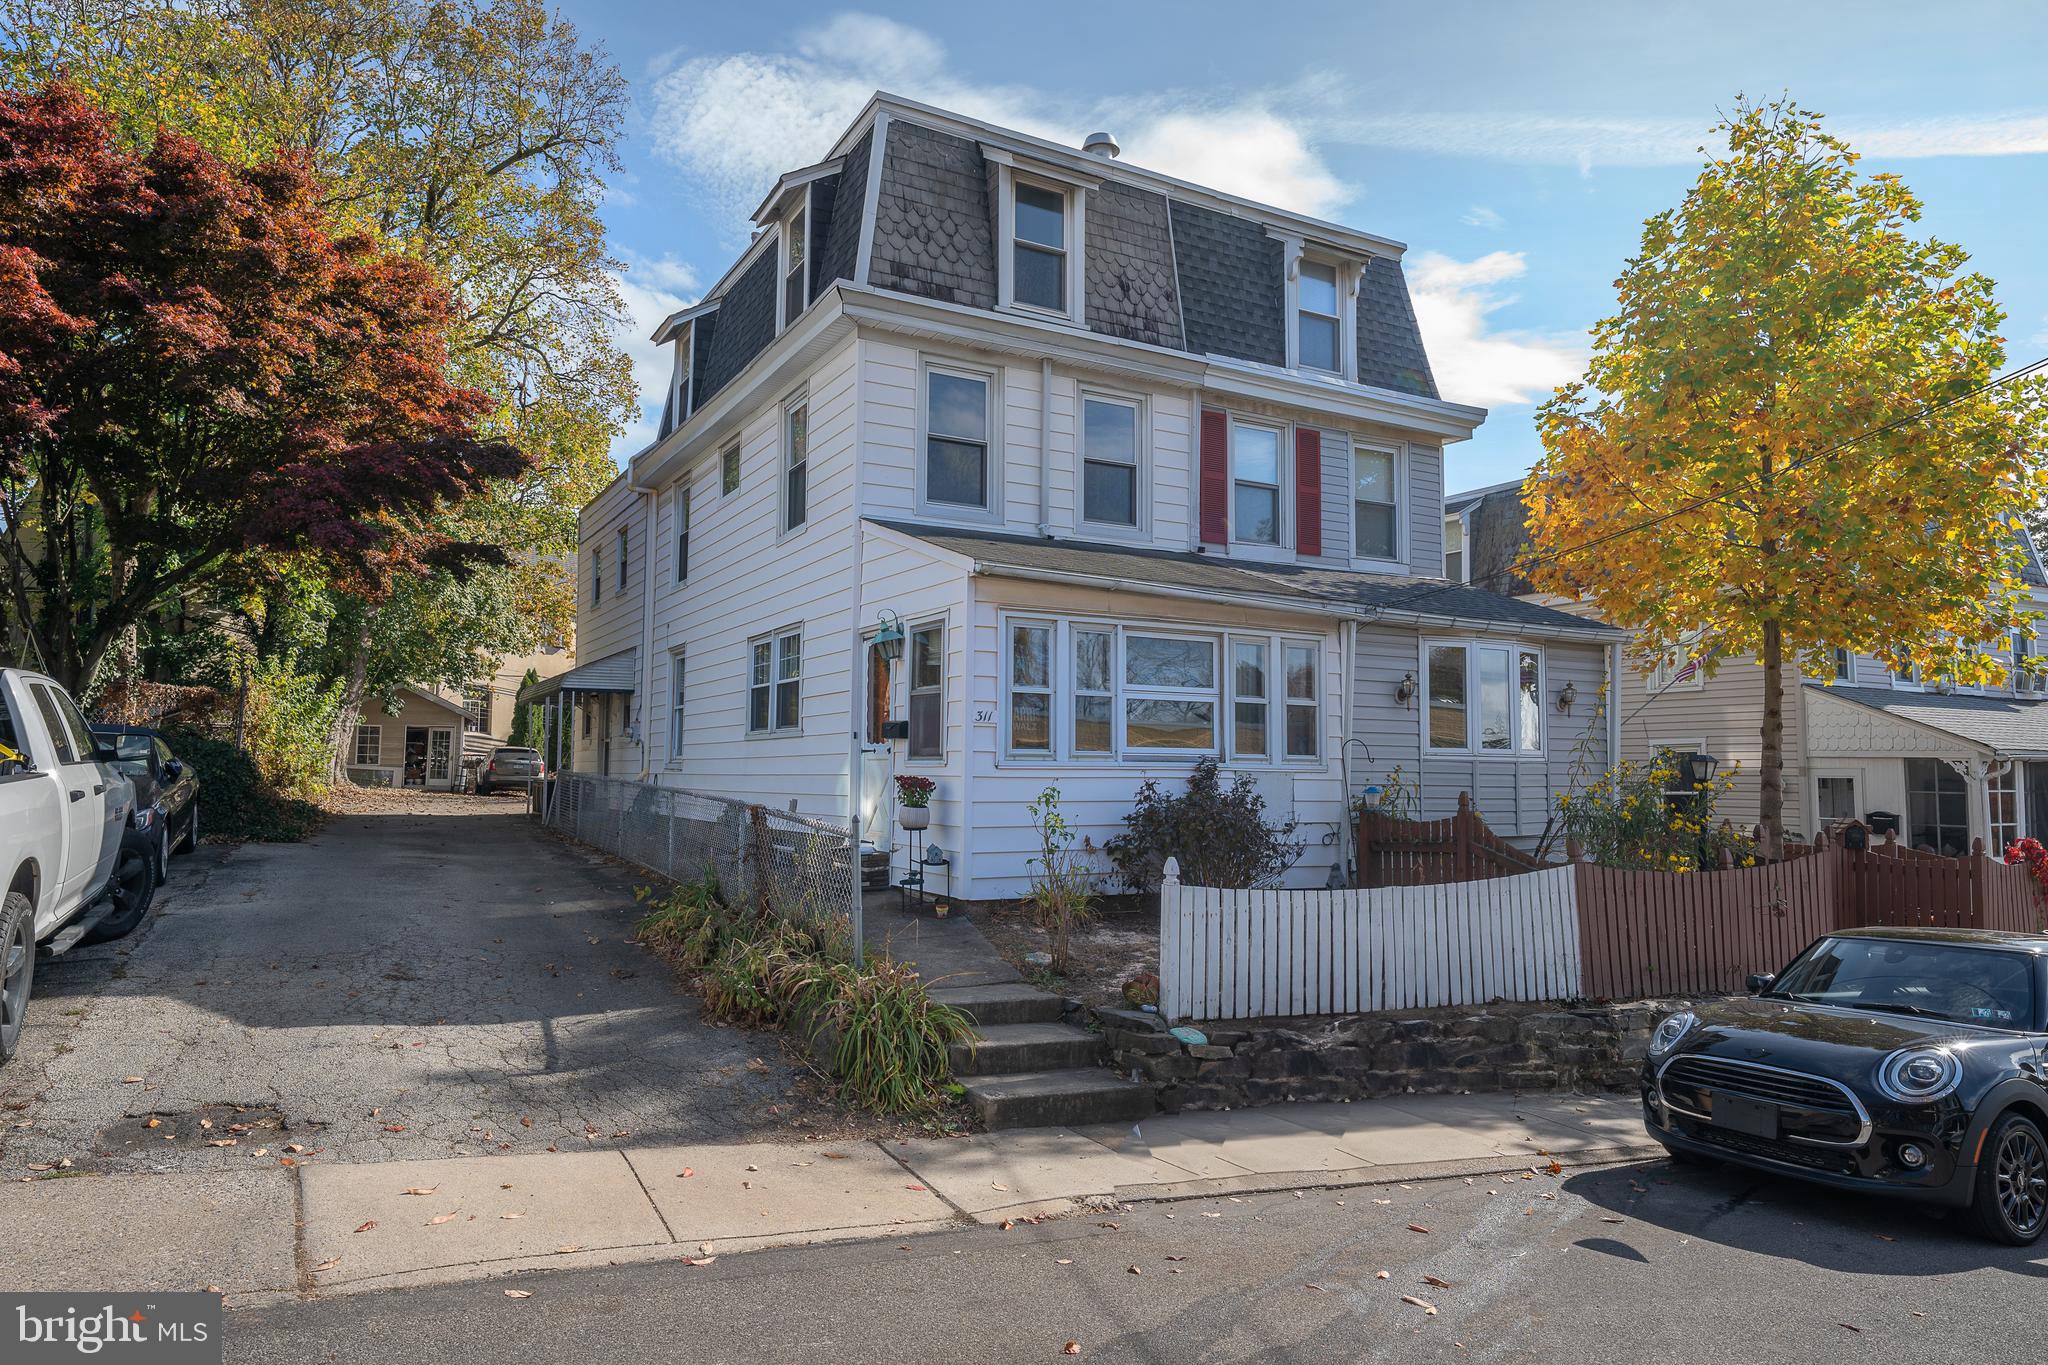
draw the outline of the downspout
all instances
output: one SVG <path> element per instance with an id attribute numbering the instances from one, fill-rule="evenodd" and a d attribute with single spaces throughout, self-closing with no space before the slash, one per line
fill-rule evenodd
<path id="1" fill-rule="evenodd" d="M 1053 371 L 1052 360 L 1049 356 L 1042 358 L 1041 371 L 1039 442 L 1038 532 L 1043 537 L 1051 538 L 1050 513 L 1050 412 Z"/>
<path id="2" fill-rule="evenodd" d="M 651 775 L 651 766 L 648 719 L 652 694 L 652 608 L 656 543 L 655 536 L 657 494 L 654 488 L 629 482 L 628 490 L 642 495 L 644 508 L 643 591 L 642 618 L 640 713 L 640 770 L 637 778 L 645 783 Z"/>
<path id="3" fill-rule="evenodd" d="M 1611 769 L 1620 762 L 1622 685 L 1622 644 L 1618 641 L 1609 644 L 1608 651 L 1607 719 L 1607 743 L 1606 766 Z"/>
<path id="4" fill-rule="evenodd" d="M 864 870 L 861 809 L 864 782 L 863 692 L 867 684 L 862 630 L 864 546 L 864 464 L 863 343 L 857 338 L 854 344 L 853 496 L 853 558 L 849 610 L 849 659 L 848 682 L 849 710 L 848 826 L 852 869 L 849 911 L 852 961 L 857 968 L 864 964 Z"/>
<path id="5" fill-rule="evenodd" d="M 1352 692 L 1357 648 L 1358 621 L 1354 618 L 1343 621 L 1342 639 L 1339 762 L 1342 791 L 1339 850 L 1348 876 L 1348 885 L 1358 886 L 1357 874 L 1356 821 L 1352 818 L 1353 783 L 1348 750 L 1353 735 L 1355 704 Z"/>

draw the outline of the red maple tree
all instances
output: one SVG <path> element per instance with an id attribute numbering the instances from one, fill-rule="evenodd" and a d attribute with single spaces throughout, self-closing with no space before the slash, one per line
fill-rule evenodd
<path id="1" fill-rule="evenodd" d="M 417 529 L 424 515 L 527 468 L 525 455 L 474 431 L 490 400 L 447 378 L 450 297 L 424 266 L 357 236 L 335 236 L 308 168 L 291 158 L 238 167 L 169 132 L 140 154 L 119 145 L 108 117 L 61 83 L 38 92 L 0 92 L 0 588 L 33 652 L 67 686 L 83 686 L 117 639 L 152 609 L 257 551 L 316 551 L 371 590 L 418 561 L 462 552 Z"/>

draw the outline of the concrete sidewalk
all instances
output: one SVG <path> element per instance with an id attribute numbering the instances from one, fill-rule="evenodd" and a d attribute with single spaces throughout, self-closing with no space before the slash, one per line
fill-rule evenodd
<path id="1" fill-rule="evenodd" d="M 49 1179 L 0 1186 L 0 1224 L 29 1232 L 0 1249 L 0 1289 L 219 1290 L 232 1306 L 620 1262 L 723 1255 L 763 1247 L 910 1235 L 969 1224 L 1042 1217 L 1147 1200 L 1526 1171 L 1548 1181 L 1552 1157 L 1570 1167 L 1653 1155 L 1633 1101 L 1617 1096 L 1415 1096 L 1392 1100 L 1155 1117 L 1130 1127 L 1004 1132 L 958 1139 L 671 1146 L 412 1161 L 307 1164 L 291 1169 Z"/>

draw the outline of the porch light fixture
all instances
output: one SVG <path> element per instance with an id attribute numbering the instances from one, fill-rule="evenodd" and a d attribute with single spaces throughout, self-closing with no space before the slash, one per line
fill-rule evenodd
<path id="1" fill-rule="evenodd" d="M 902 656 L 905 640 L 905 635 L 899 617 L 891 611 L 883 610 L 878 619 L 878 629 L 872 640 L 873 646 L 879 650 L 884 660 L 892 663 Z"/>
<path id="2" fill-rule="evenodd" d="M 1576 702 L 1577 695 L 1574 681 L 1568 680 L 1558 695 L 1556 706 L 1559 713 L 1567 715 L 1571 713 Z"/>
<path id="3" fill-rule="evenodd" d="M 1397 686 L 1395 694 L 1397 702 L 1405 706 L 1411 703 L 1416 695 L 1417 685 L 1416 673 L 1409 671 Z"/>

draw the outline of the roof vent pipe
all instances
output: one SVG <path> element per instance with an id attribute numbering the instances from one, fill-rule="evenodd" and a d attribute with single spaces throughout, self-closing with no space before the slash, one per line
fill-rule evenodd
<path id="1" fill-rule="evenodd" d="M 1106 131 L 1097 131 L 1088 135 L 1082 146 L 1082 150 L 1086 153 L 1109 159 L 1116 159 L 1120 154 L 1120 146 L 1114 137 Z"/>

